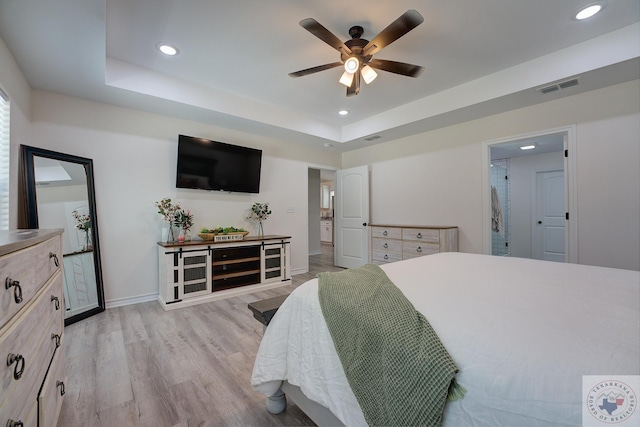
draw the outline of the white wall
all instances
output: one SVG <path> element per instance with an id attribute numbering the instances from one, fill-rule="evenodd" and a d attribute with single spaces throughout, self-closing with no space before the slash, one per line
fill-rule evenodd
<path id="1" fill-rule="evenodd" d="M 483 252 L 482 148 L 483 142 L 572 125 L 576 126 L 576 158 L 578 217 L 573 219 L 578 223 L 578 263 L 640 270 L 640 79 L 630 82 L 484 118 L 345 153 L 342 157 L 342 168 L 372 164 L 372 183 L 371 187 L 372 223 L 456 225 L 460 227 L 459 249 L 464 252 L 479 253 Z"/>
<path id="2" fill-rule="evenodd" d="M 256 234 L 244 217 L 253 202 L 268 202 L 273 213 L 264 224 L 265 233 L 292 236 L 292 269 L 294 273 L 308 271 L 307 196 L 307 159 L 312 158 L 317 161 L 334 167 L 338 166 L 339 156 L 331 152 L 311 149 L 291 142 L 274 140 L 199 123 L 126 109 L 34 90 L 32 100 L 32 145 L 61 152 L 93 159 L 96 191 L 96 200 L 106 301 L 113 304 L 135 297 L 150 297 L 158 292 L 157 244 L 163 224 L 153 203 L 167 197 L 179 201 L 183 208 L 191 210 L 195 214 L 194 232 L 203 227 L 230 226 L 244 227 Z M 175 189 L 175 171 L 178 134 L 192 135 L 262 149 L 263 157 L 260 194 L 235 194 Z"/>
<path id="3" fill-rule="evenodd" d="M 579 126 L 577 131 L 578 145 L 577 151 L 578 161 L 579 249 L 579 258 L 581 263 L 639 270 L 640 260 L 639 246 L 640 240 L 640 115 L 629 115 L 592 121 Z M 636 104 L 640 103 L 640 94 L 631 92 Z"/>

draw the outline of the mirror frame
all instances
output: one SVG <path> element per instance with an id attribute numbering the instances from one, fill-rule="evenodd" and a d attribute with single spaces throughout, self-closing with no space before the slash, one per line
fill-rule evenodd
<path id="1" fill-rule="evenodd" d="M 104 311 L 105 307 L 103 281 L 100 252 L 97 211 L 95 200 L 95 189 L 93 173 L 93 163 L 92 159 L 66 154 L 29 146 L 21 145 L 21 163 L 22 169 L 21 177 L 23 181 L 24 195 L 24 205 L 26 209 L 26 229 L 38 229 L 38 215 L 34 160 L 36 156 L 78 164 L 84 167 L 87 178 L 88 205 L 92 220 L 92 243 L 98 302 L 99 306 L 65 319 L 64 322 L 66 326 Z"/>

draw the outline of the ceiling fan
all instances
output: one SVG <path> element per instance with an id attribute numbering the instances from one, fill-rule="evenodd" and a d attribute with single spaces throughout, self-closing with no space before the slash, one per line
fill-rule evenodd
<path id="1" fill-rule="evenodd" d="M 290 77 L 299 77 L 334 68 L 344 66 L 345 70 L 339 81 L 347 87 L 347 96 L 353 96 L 359 94 L 361 77 L 368 84 L 376 78 L 377 74 L 373 69 L 381 70 L 411 77 L 418 77 L 424 69 L 420 66 L 406 63 L 373 58 L 374 54 L 401 37 L 423 22 L 424 18 L 416 10 L 408 10 L 370 41 L 361 38 L 364 29 L 360 26 L 350 27 L 349 34 L 353 39 L 343 42 L 313 18 L 308 18 L 299 22 L 301 26 L 332 47 L 340 52 L 340 61 L 314 67 L 290 73 Z"/>

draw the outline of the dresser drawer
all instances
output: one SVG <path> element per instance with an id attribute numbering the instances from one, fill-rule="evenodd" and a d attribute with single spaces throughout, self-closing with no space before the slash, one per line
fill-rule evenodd
<path id="1" fill-rule="evenodd" d="M 396 239 L 400 239 L 402 235 L 400 228 L 394 227 L 372 226 L 371 229 L 371 235 L 372 237 Z"/>
<path id="2" fill-rule="evenodd" d="M 37 395 L 48 367 L 56 348 L 57 338 L 52 338 L 52 331 L 61 331 L 62 303 L 56 311 L 56 303 L 50 299 L 52 295 L 61 297 L 62 283 L 62 274 L 58 272 L 15 319 L 0 337 L 0 357 L 4 360 L 0 365 L 0 423 L 10 419 L 18 420 L 25 419 L 31 410 L 31 405 L 36 401 Z M 15 360 L 8 366 L 4 361 L 12 353 Z"/>
<path id="3" fill-rule="evenodd" d="M 403 250 L 402 255 L 404 260 L 405 259 L 438 253 L 439 251 L 439 244 L 436 244 L 427 242 L 423 242 L 403 241 Z"/>
<path id="4" fill-rule="evenodd" d="M 0 328 L 4 325 L 21 309 L 27 304 L 50 277 L 57 271 L 61 271 L 62 256 L 59 238 L 54 238 L 33 246 L 8 254 L 0 259 L 1 282 L 0 287 Z M 19 286 L 12 286 L 6 290 L 7 280 L 11 283 L 15 281 L 19 282 Z M 22 297 L 19 303 L 17 297 Z"/>
<path id="5" fill-rule="evenodd" d="M 398 252 L 378 251 L 374 250 L 372 253 L 372 260 L 374 261 L 387 262 L 391 262 L 398 261 L 402 259 L 402 252 Z"/>
<path id="6" fill-rule="evenodd" d="M 412 241 L 421 241 L 435 243 L 439 243 L 439 229 L 407 228 L 402 228 L 402 239 Z"/>
<path id="7" fill-rule="evenodd" d="M 375 250 L 391 252 L 402 252 L 402 242 L 398 240 L 385 239 L 377 238 L 372 238 L 372 250 L 376 251 Z"/>
<path id="8" fill-rule="evenodd" d="M 50 368 L 38 398 L 38 412 L 39 422 L 38 427 L 56 427 L 58 418 L 60 412 L 67 383 L 67 379 L 64 360 L 64 346 L 61 346 L 56 352 Z"/>

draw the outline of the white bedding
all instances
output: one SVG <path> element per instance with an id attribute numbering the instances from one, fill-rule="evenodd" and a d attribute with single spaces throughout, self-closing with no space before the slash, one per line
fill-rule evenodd
<path id="1" fill-rule="evenodd" d="M 521 259 L 457 253 L 442 253 L 384 265 L 383 270 L 431 324 L 460 369 L 456 379 L 468 390 L 464 399 L 446 404 L 444 426 L 483 426 L 582 425 L 582 375 L 640 375 L 640 272 Z M 266 330 L 254 366 L 251 385 L 267 396 L 274 394 L 284 379 L 299 387 L 307 397 L 330 409 L 346 426 L 365 426 L 366 422 L 347 381 L 322 315 L 317 296 L 317 278 L 298 287 L 282 305 Z"/>

